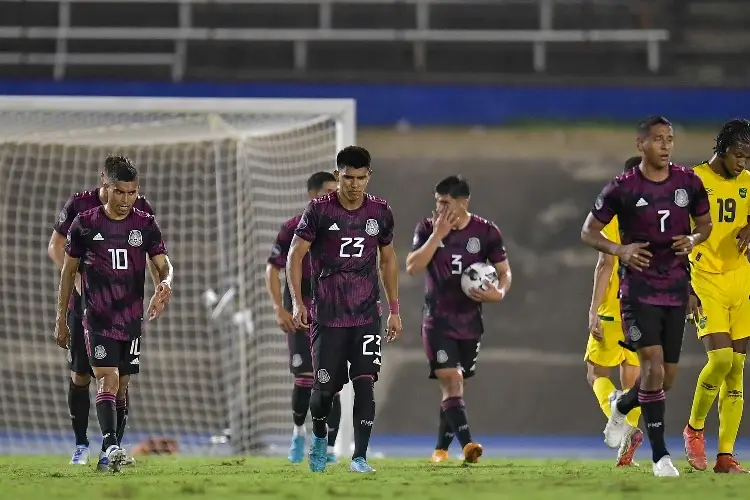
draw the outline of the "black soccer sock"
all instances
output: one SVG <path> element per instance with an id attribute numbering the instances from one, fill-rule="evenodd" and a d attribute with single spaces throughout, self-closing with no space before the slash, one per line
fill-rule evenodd
<path id="1" fill-rule="evenodd" d="M 353 378 L 352 382 L 354 395 L 353 415 L 354 427 L 354 442 L 355 446 L 352 459 L 360 457 L 366 459 L 367 452 L 375 416 L 374 381 L 373 376 L 367 375 Z"/>
<path id="2" fill-rule="evenodd" d="M 652 457 L 654 463 L 658 462 L 662 457 L 669 454 L 667 450 L 664 437 L 665 433 L 665 424 L 664 420 L 665 412 L 665 394 L 662 389 L 657 391 L 639 391 L 639 398 L 646 426 L 647 433 L 652 449 Z"/>
<path id="3" fill-rule="evenodd" d="M 89 421 L 90 401 L 89 386 L 80 386 L 76 385 L 71 381 L 69 385 L 68 400 L 69 411 L 73 430 L 75 435 L 76 445 L 88 446 L 87 430 Z"/>
<path id="4" fill-rule="evenodd" d="M 449 447 L 453 440 L 455 435 L 449 423 L 445 414 L 445 412 L 441 407 L 440 414 L 439 427 L 438 434 L 437 443 L 435 447 L 436 450 L 448 450 Z"/>
<path id="5" fill-rule="evenodd" d="M 117 399 L 115 403 L 116 410 L 117 426 L 116 434 L 117 440 L 117 445 L 122 445 L 122 440 L 126 428 L 128 417 L 128 403 L 127 394 L 121 399 Z"/>
<path id="6" fill-rule="evenodd" d="M 341 419 L 341 410 L 342 412 L 340 394 L 336 393 L 334 396 L 330 413 L 327 420 L 328 426 L 328 446 L 333 447 L 336 441 Z"/>
<path id="7" fill-rule="evenodd" d="M 464 400 L 460 397 L 452 397 L 442 401 L 441 408 L 445 414 L 446 419 L 455 433 L 459 441 L 462 448 L 472 441 Z"/>
<path id="8" fill-rule="evenodd" d="M 313 429 L 313 434 L 319 438 L 327 438 L 327 418 L 330 413 L 333 401 L 334 394 L 313 389 L 311 394 L 310 403 L 310 414 L 312 419 Z"/>
<path id="9" fill-rule="evenodd" d="M 641 380 L 640 375 L 636 380 L 632 388 L 621 397 L 617 403 L 616 407 L 623 415 L 627 415 L 632 410 L 640 405 L 639 398 Z"/>
<path id="10" fill-rule="evenodd" d="M 293 421 L 295 426 L 299 427 L 304 426 L 310 405 L 311 394 L 311 390 L 313 383 L 312 377 L 306 376 L 296 376 L 292 394 L 292 403 Z"/>
<path id="11" fill-rule="evenodd" d="M 103 438 L 102 447 L 102 451 L 106 451 L 108 447 L 117 444 L 117 438 L 116 434 L 117 424 L 116 425 L 117 417 L 115 406 L 115 394 L 107 393 L 97 393 L 96 398 L 96 409 L 99 423 Z"/>

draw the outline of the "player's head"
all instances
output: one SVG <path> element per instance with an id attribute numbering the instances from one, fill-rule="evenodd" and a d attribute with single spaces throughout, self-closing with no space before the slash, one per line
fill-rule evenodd
<path id="1" fill-rule="evenodd" d="M 369 152 L 364 148 L 357 146 L 349 146 L 337 153 L 335 177 L 339 184 L 339 192 L 345 199 L 351 202 L 355 202 L 363 198 L 364 194 L 372 173 L 371 166 L 371 157 Z"/>
<path id="2" fill-rule="evenodd" d="M 674 132 L 671 123 L 665 118 L 661 116 L 651 116 L 642 121 L 638 124 L 637 148 L 641 152 L 646 163 L 655 168 L 665 168 L 669 166 L 671 154 L 674 146 Z"/>
<path id="3" fill-rule="evenodd" d="M 750 121 L 743 119 L 733 119 L 725 124 L 717 135 L 714 150 L 716 154 L 722 161 L 723 168 L 727 177 L 737 177 L 746 167 L 747 158 L 750 157 Z"/>
<path id="4" fill-rule="evenodd" d="M 309 198 L 314 199 L 336 191 L 338 186 L 337 184 L 336 177 L 330 172 L 321 171 L 310 176 L 307 182 L 307 189 Z"/>
<path id="5" fill-rule="evenodd" d="M 440 213 L 446 210 L 450 210 L 462 212 L 468 212 L 468 206 L 470 198 L 470 187 L 468 181 L 460 175 L 453 175 L 445 178 L 436 184 L 434 189 L 436 202 L 436 211 Z"/>
<path id="6" fill-rule="evenodd" d="M 640 156 L 635 156 L 628 158 L 625 162 L 623 168 L 623 173 L 627 172 L 632 169 L 639 166 L 642 161 L 643 158 Z"/>
<path id="7" fill-rule="evenodd" d="M 130 213 L 138 195 L 139 185 L 138 173 L 136 169 L 128 158 L 123 156 L 110 156 L 105 160 L 104 175 L 104 187 L 107 194 L 107 204 L 110 211 L 118 215 L 125 216 Z"/>

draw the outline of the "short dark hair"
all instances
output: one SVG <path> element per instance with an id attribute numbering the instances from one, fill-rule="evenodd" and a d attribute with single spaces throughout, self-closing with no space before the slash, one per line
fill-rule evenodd
<path id="1" fill-rule="evenodd" d="M 628 158 L 624 163 L 623 172 L 626 172 L 638 166 L 639 166 L 642 161 L 642 157 L 640 156 L 635 156 Z"/>
<path id="2" fill-rule="evenodd" d="M 336 165 L 339 170 L 349 167 L 357 169 L 362 168 L 371 168 L 371 155 L 365 148 L 358 146 L 348 146 L 340 151 L 337 155 L 336 160 Z"/>
<path id="3" fill-rule="evenodd" d="M 107 179 L 113 182 L 132 182 L 138 180 L 138 174 L 137 170 L 132 163 L 130 159 L 124 156 L 114 155 L 109 155 L 105 161 L 104 172 Z"/>
<path id="4" fill-rule="evenodd" d="M 650 116 L 643 120 L 639 122 L 637 127 L 638 135 L 642 137 L 648 136 L 653 126 L 662 125 L 673 127 L 670 121 L 664 117 L 655 115 L 656 116 Z"/>
<path id="5" fill-rule="evenodd" d="M 717 135 L 714 148 L 714 152 L 722 156 L 726 153 L 729 148 L 740 143 L 750 144 L 750 122 L 746 119 L 737 118 L 726 122 Z"/>
<path id="6" fill-rule="evenodd" d="M 330 182 L 336 182 L 336 178 L 332 173 L 324 171 L 320 171 L 310 176 L 307 182 L 307 188 L 308 192 L 316 192 L 320 191 L 325 183 Z"/>
<path id="7" fill-rule="evenodd" d="M 453 198 L 468 198 L 470 195 L 470 189 L 468 181 L 462 175 L 452 175 L 445 178 L 436 184 L 435 189 L 435 193 L 442 196 L 447 195 Z"/>

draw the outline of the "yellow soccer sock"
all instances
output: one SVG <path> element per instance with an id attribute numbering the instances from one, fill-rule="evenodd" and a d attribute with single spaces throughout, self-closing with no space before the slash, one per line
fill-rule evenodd
<path id="1" fill-rule="evenodd" d="M 732 348 L 723 348 L 710 351 L 707 352 L 708 360 L 698 378 L 690 415 L 689 422 L 690 427 L 696 430 L 702 430 L 705 424 L 705 420 L 724 380 L 732 367 L 733 361 L 733 352 Z"/>
<path id="2" fill-rule="evenodd" d="M 609 399 L 609 395 L 616 390 L 614 385 L 610 379 L 606 377 L 598 377 L 594 382 L 592 386 L 600 407 L 607 418 L 611 417 L 611 411 Z"/>
<path id="3" fill-rule="evenodd" d="M 744 404 L 743 395 L 743 385 L 745 354 L 734 353 L 732 366 L 721 387 L 719 395 L 719 421 L 718 454 L 733 454 L 734 447 L 742 417 Z"/>
<path id="4" fill-rule="evenodd" d="M 629 412 L 626 417 L 626 421 L 633 427 L 638 427 L 639 420 L 641 415 L 641 407 L 636 407 Z"/>

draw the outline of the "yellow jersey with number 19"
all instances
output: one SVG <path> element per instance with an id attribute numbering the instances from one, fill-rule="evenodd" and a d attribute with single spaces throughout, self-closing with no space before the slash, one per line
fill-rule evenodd
<path id="1" fill-rule="evenodd" d="M 709 196 L 713 226 L 710 237 L 694 249 L 689 257 L 694 269 L 703 272 L 719 274 L 737 269 L 748 264 L 747 258 L 739 253 L 737 246 L 737 233 L 747 224 L 750 213 L 750 172 L 744 171 L 738 176 L 734 178 L 727 178 L 715 173 L 706 162 L 694 167 L 694 172 L 700 177 Z"/>
<path id="2" fill-rule="evenodd" d="M 600 317 L 609 318 L 613 321 L 620 321 L 619 282 L 619 259 L 615 257 L 614 264 L 603 302 L 598 308 L 597 313 Z M 617 217 L 615 217 L 603 228 L 602 233 L 606 238 L 619 244 L 621 242 Z"/>

